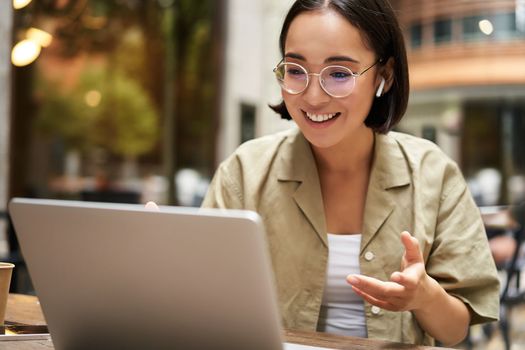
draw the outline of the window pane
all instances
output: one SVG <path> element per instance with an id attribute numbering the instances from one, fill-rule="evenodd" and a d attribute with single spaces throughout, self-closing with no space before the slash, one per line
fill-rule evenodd
<path id="1" fill-rule="evenodd" d="M 422 43 L 422 27 L 421 23 L 417 23 L 410 26 L 410 34 L 411 44 L 412 48 L 417 48 L 421 47 Z"/>
<path id="2" fill-rule="evenodd" d="M 479 22 L 484 19 L 484 16 L 471 16 L 463 18 L 463 41 L 472 41 L 481 40 L 487 37 L 481 32 L 479 28 Z"/>
<path id="3" fill-rule="evenodd" d="M 518 34 L 516 23 L 516 13 L 501 13 L 493 16 L 494 32 L 496 38 L 501 40 L 502 39 L 510 39 L 518 36 L 519 32 Z"/>
<path id="4" fill-rule="evenodd" d="M 434 24 L 434 42 L 439 44 L 440 43 L 451 42 L 452 38 L 452 23 L 451 19 L 440 19 L 442 20 L 437 20 Z"/>

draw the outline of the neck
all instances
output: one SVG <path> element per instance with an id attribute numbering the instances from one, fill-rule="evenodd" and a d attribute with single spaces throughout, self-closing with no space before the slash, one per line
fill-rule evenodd
<path id="1" fill-rule="evenodd" d="M 316 161 L 319 172 L 326 172 L 344 174 L 353 173 L 364 170 L 369 171 L 371 164 L 373 155 L 374 143 L 374 134 L 372 130 L 368 128 L 364 128 L 365 131 L 361 130 L 354 136 L 348 138 L 339 144 L 326 148 L 320 148 L 312 146 L 313 153 Z"/>

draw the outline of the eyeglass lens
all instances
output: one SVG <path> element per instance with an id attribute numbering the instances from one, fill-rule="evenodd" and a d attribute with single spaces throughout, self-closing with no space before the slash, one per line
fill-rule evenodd
<path id="1" fill-rule="evenodd" d="M 321 71 L 319 78 L 320 84 L 327 93 L 335 97 L 340 97 L 347 96 L 352 91 L 355 84 L 355 78 L 350 70 L 344 67 L 336 66 L 328 66 Z M 282 63 L 277 68 L 275 72 L 278 80 L 283 89 L 290 93 L 295 94 L 300 93 L 306 89 L 309 79 L 307 71 L 300 65 L 292 63 Z"/>

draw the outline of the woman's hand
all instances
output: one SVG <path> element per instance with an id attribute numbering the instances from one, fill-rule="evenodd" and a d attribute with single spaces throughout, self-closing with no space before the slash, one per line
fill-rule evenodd
<path id="1" fill-rule="evenodd" d="M 429 334 L 447 346 L 455 345 L 465 338 L 470 321 L 470 314 L 466 305 L 459 299 L 450 295 L 440 286 L 438 282 L 426 273 L 424 262 L 419 246 L 418 241 L 407 232 L 401 232 L 401 239 L 405 249 L 400 271 L 392 273 L 390 280 L 385 282 L 371 277 L 360 275 L 347 275 L 347 281 L 351 284 L 354 291 L 369 303 L 390 311 L 412 311 L 421 327 Z"/>
<path id="2" fill-rule="evenodd" d="M 364 299 L 372 304 L 387 310 L 394 311 L 409 311 L 423 308 L 433 300 L 433 296 L 436 292 L 436 288 L 441 288 L 432 278 L 428 276 L 425 270 L 424 262 L 417 239 L 413 237 L 406 231 L 401 233 L 401 240 L 405 248 L 405 252 L 402 261 L 400 271 L 392 274 L 390 280 L 385 282 L 374 278 L 361 275 L 350 275 L 346 278 L 353 290 Z"/>
<path id="3" fill-rule="evenodd" d="M 160 211 L 159 207 L 158 206 L 155 202 L 151 201 L 150 201 L 145 204 L 145 208 L 146 210 L 155 211 Z"/>

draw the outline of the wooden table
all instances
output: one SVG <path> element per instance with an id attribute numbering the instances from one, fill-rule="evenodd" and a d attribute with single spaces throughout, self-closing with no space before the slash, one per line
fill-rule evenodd
<path id="1" fill-rule="evenodd" d="M 370 350 L 375 349 L 432 350 L 444 350 L 444 348 L 429 347 L 395 343 L 377 340 L 341 336 L 324 333 L 284 330 L 284 339 L 288 342 L 306 345 L 324 347 L 335 349 Z M 17 294 L 10 294 L 6 312 L 6 325 L 7 329 L 16 329 L 17 325 L 22 330 L 26 329 L 29 330 L 46 331 L 45 320 L 39 303 L 37 297 Z M 16 350 L 31 350 L 54 349 L 53 345 L 49 336 L 41 333 L 36 340 L 34 335 L 29 336 L 33 339 L 23 339 L 25 335 L 17 336 L 21 340 L 4 340 L 0 338 L 0 349 L 4 348 Z"/>
<path id="2" fill-rule="evenodd" d="M 37 297 L 35 296 L 19 294 L 13 294 L 11 293 L 8 298 L 8 303 L 7 303 L 5 319 L 7 324 L 30 326 L 45 326 L 46 322 L 44 317 Z"/>

